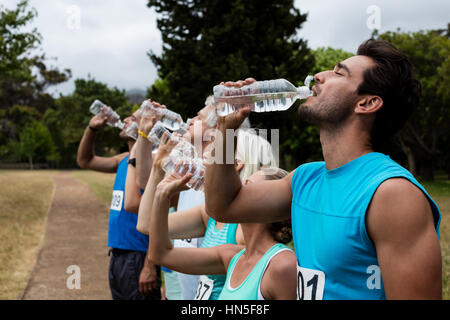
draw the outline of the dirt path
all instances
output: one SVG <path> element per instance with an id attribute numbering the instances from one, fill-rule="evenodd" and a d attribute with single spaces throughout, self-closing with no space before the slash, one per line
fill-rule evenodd
<path id="1" fill-rule="evenodd" d="M 111 299 L 108 281 L 108 270 L 109 262 L 107 242 L 108 218 L 108 210 L 102 202 L 96 198 L 88 185 L 71 177 L 70 173 L 61 173 L 54 176 L 55 191 L 47 219 L 46 230 L 43 244 L 26 288 L 23 295 L 23 299 L 30 300 L 52 299 L 56 300 L 101 299 Z M 76 289 L 77 281 L 76 276 L 79 270 L 80 289 Z M 69 278 L 69 284 L 70 290 L 67 285 Z"/>

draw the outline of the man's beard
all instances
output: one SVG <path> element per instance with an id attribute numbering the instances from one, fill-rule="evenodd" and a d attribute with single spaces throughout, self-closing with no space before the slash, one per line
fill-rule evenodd
<path id="1" fill-rule="evenodd" d="M 298 110 L 299 115 L 301 119 L 313 125 L 316 125 L 320 128 L 337 128 L 344 124 L 346 119 L 352 114 L 352 108 L 348 107 L 354 104 L 354 100 L 350 98 L 340 103 L 337 101 L 332 103 L 322 102 L 318 103 L 317 105 L 311 106 L 306 103 L 301 104 Z"/>

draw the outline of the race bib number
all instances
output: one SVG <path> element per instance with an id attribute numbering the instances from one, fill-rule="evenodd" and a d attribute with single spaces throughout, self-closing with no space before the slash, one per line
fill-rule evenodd
<path id="1" fill-rule="evenodd" d="M 325 281 L 325 273 L 321 271 L 311 269 L 303 268 L 297 265 L 297 300 L 322 300 L 323 296 Z"/>
<path id="2" fill-rule="evenodd" d="M 195 239 L 175 239 L 174 242 L 174 247 L 194 248 L 197 248 L 197 238 L 193 238 Z"/>
<path id="3" fill-rule="evenodd" d="M 214 285 L 214 281 L 206 276 L 202 275 L 204 276 L 200 276 L 199 281 L 198 287 L 196 292 L 194 300 L 209 300 L 210 296 L 211 296 Z"/>
<path id="4" fill-rule="evenodd" d="M 112 210 L 121 211 L 123 199 L 123 196 L 124 192 L 119 190 L 113 190 L 111 205 L 110 209 Z"/>

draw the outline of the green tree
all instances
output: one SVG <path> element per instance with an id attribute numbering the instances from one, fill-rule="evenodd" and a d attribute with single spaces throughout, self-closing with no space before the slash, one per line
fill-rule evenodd
<path id="1" fill-rule="evenodd" d="M 434 170 L 447 166 L 447 171 L 450 177 L 450 155 L 448 151 L 448 146 L 450 134 L 448 125 L 450 118 L 449 98 L 450 92 L 450 42 L 448 30 L 434 30 L 414 32 L 402 32 L 398 30 L 394 32 L 387 32 L 379 35 L 379 37 L 392 43 L 409 57 L 414 67 L 417 76 L 421 83 L 422 89 L 422 96 L 419 106 L 401 132 L 397 135 L 397 142 L 407 156 L 409 169 L 414 173 L 427 180 L 434 180 Z"/>
<path id="2" fill-rule="evenodd" d="M 0 109 L 2 117 L 0 121 L 0 141 L 1 149 L 0 156 L 4 159 L 17 159 L 18 155 L 11 146 L 18 142 L 18 135 L 24 128 L 25 123 L 29 121 L 31 115 L 34 120 L 40 120 L 46 109 L 54 105 L 54 99 L 47 93 L 47 89 L 51 86 L 68 80 L 71 74 L 68 69 L 61 72 L 56 68 L 49 68 L 46 64 L 46 54 L 37 54 L 42 38 L 35 27 L 30 30 L 29 26 L 37 14 L 35 9 L 29 8 L 27 0 L 23 0 L 18 3 L 16 8 L 11 10 L 0 4 Z"/>
<path id="3" fill-rule="evenodd" d="M 148 6 L 154 8 L 159 15 L 157 25 L 162 34 L 163 50 L 160 57 L 150 51 L 149 56 L 157 67 L 159 76 L 167 87 L 167 91 L 161 90 L 161 82 L 157 83 L 149 91 L 150 97 L 163 103 L 186 117 L 192 117 L 204 104 L 205 98 L 212 93 L 213 86 L 224 80 L 237 80 L 252 76 L 258 80 L 285 78 L 297 84 L 304 80 L 313 63 L 313 57 L 304 40 L 297 37 L 297 33 L 306 19 L 306 14 L 301 14 L 292 0 L 271 1 L 247 0 L 222 1 L 218 0 L 182 0 L 166 1 L 148 0 Z M 266 115 L 251 114 L 250 119 L 254 126 L 269 129 L 273 128 L 280 129 L 280 142 L 286 140 L 291 134 L 289 130 L 298 119 L 295 115 L 296 111 L 292 107 L 288 112 Z M 285 153 L 280 149 L 280 155 Z"/>
<path id="4" fill-rule="evenodd" d="M 337 63 L 342 61 L 354 55 L 353 53 L 348 52 L 341 49 L 337 49 L 330 47 L 320 47 L 312 51 L 313 55 L 314 55 L 315 61 L 314 67 L 311 72 L 314 74 L 326 70 L 331 70 Z"/>
<path id="5" fill-rule="evenodd" d="M 28 26 L 37 15 L 37 11 L 33 8 L 29 8 L 28 4 L 28 0 L 21 0 L 13 10 L 7 9 L 2 5 L 0 8 L 0 108 L 7 109 L 14 104 L 26 105 L 35 107 L 42 113 L 50 101 L 54 100 L 45 91 L 48 87 L 68 80 L 71 74 L 69 69 L 65 69 L 62 73 L 56 68 L 49 68 L 45 62 L 46 58 L 45 54 L 35 54 L 41 45 L 42 37 L 36 28 L 29 30 Z"/>
<path id="6" fill-rule="evenodd" d="M 59 97 L 55 103 L 55 107 L 47 109 L 43 117 L 43 122 L 50 130 L 54 141 L 61 156 L 59 164 L 62 167 L 76 167 L 76 155 L 79 143 L 86 127 L 90 119 L 93 115 L 89 112 L 89 107 L 96 98 L 110 106 L 121 115 L 122 120 L 131 114 L 133 107 L 129 102 L 125 90 L 121 90 L 115 87 L 110 89 L 106 84 L 99 82 L 92 78 L 75 80 L 75 89 L 73 94 Z M 97 134 L 96 149 L 96 153 L 100 155 L 111 155 L 126 150 L 127 146 L 118 137 L 119 132 L 117 128 L 112 128 L 107 126 Z"/>
<path id="7" fill-rule="evenodd" d="M 48 128 L 41 123 L 36 121 L 32 121 L 34 122 L 29 123 L 19 135 L 20 139 L 19 146 L 20 153 L 28 160 L 30 165 L 30 169 L 33 169 L 33 163 L 39 161 L 54 161 L 58 159 L 59 155 L 57 152 Z"/>

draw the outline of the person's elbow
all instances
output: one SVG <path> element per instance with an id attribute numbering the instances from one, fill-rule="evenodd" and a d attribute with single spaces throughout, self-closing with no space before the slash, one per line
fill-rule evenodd
<path id="1" fill-rule="evenodd" d="M 224 210 L 220 210 L 220 206 L 218 206 L 212 201 L 208 201 L 208 199 L 205 203 L 205 210 L 208 216 L 212 218 L 217 221 L 218 221 L 218 218 L 221 218 L 223 211 Z"/>
<path id="2" fill-rule="evenodd" d="M 149 248 L 148 255 L 149 259 L 152 264 L 159 265 L 161 266 L 164 265 L 164 250 L 159 250 L 161 249 L 157 248 L 151 247 L 153 248 Z"/>
<path id="3" fill-rule="evenodd" d="M 147 182 L 148 178 L 147 180 L 142 178 L 139 174 L 136 178 L 136 185 L 141 189 L 145 189 L 146 186 L 148 181 Z"/>
<path id="4" fill-rule="evenodd" d="M 133 199 L 127 200 L 125 196 L 124 207 L 124 209 L 129 212 L 136 214 L 138 214 L 139 210 L 139 201 L 138 201 L 135 199 Z"/>
<path id="5" fill-rule="evenodd" d="M 205 208 L 206 214 L 210 217 L 216 221 L 224 223 L 233 223 L 235 222 L 231 213 L 227 211 L 227 207 L 225 206 L 221 206 L 207 205 L 206 203 Z"/>
<path id="6" fill-rule="evenodd" d="M 160 256 L 157 252 L 157 250 L 149 250 L 148 252 L 148 256 L 150 263 L 157 265 L 161 265 Z"/>
<path id="7" fill-rule="evenodd" d="M 77 162 L 78 166 L 82 169 L 89 169 L 89 161 L 88 161 L 85 159 L 79 156 L 77 156 Z"/>

